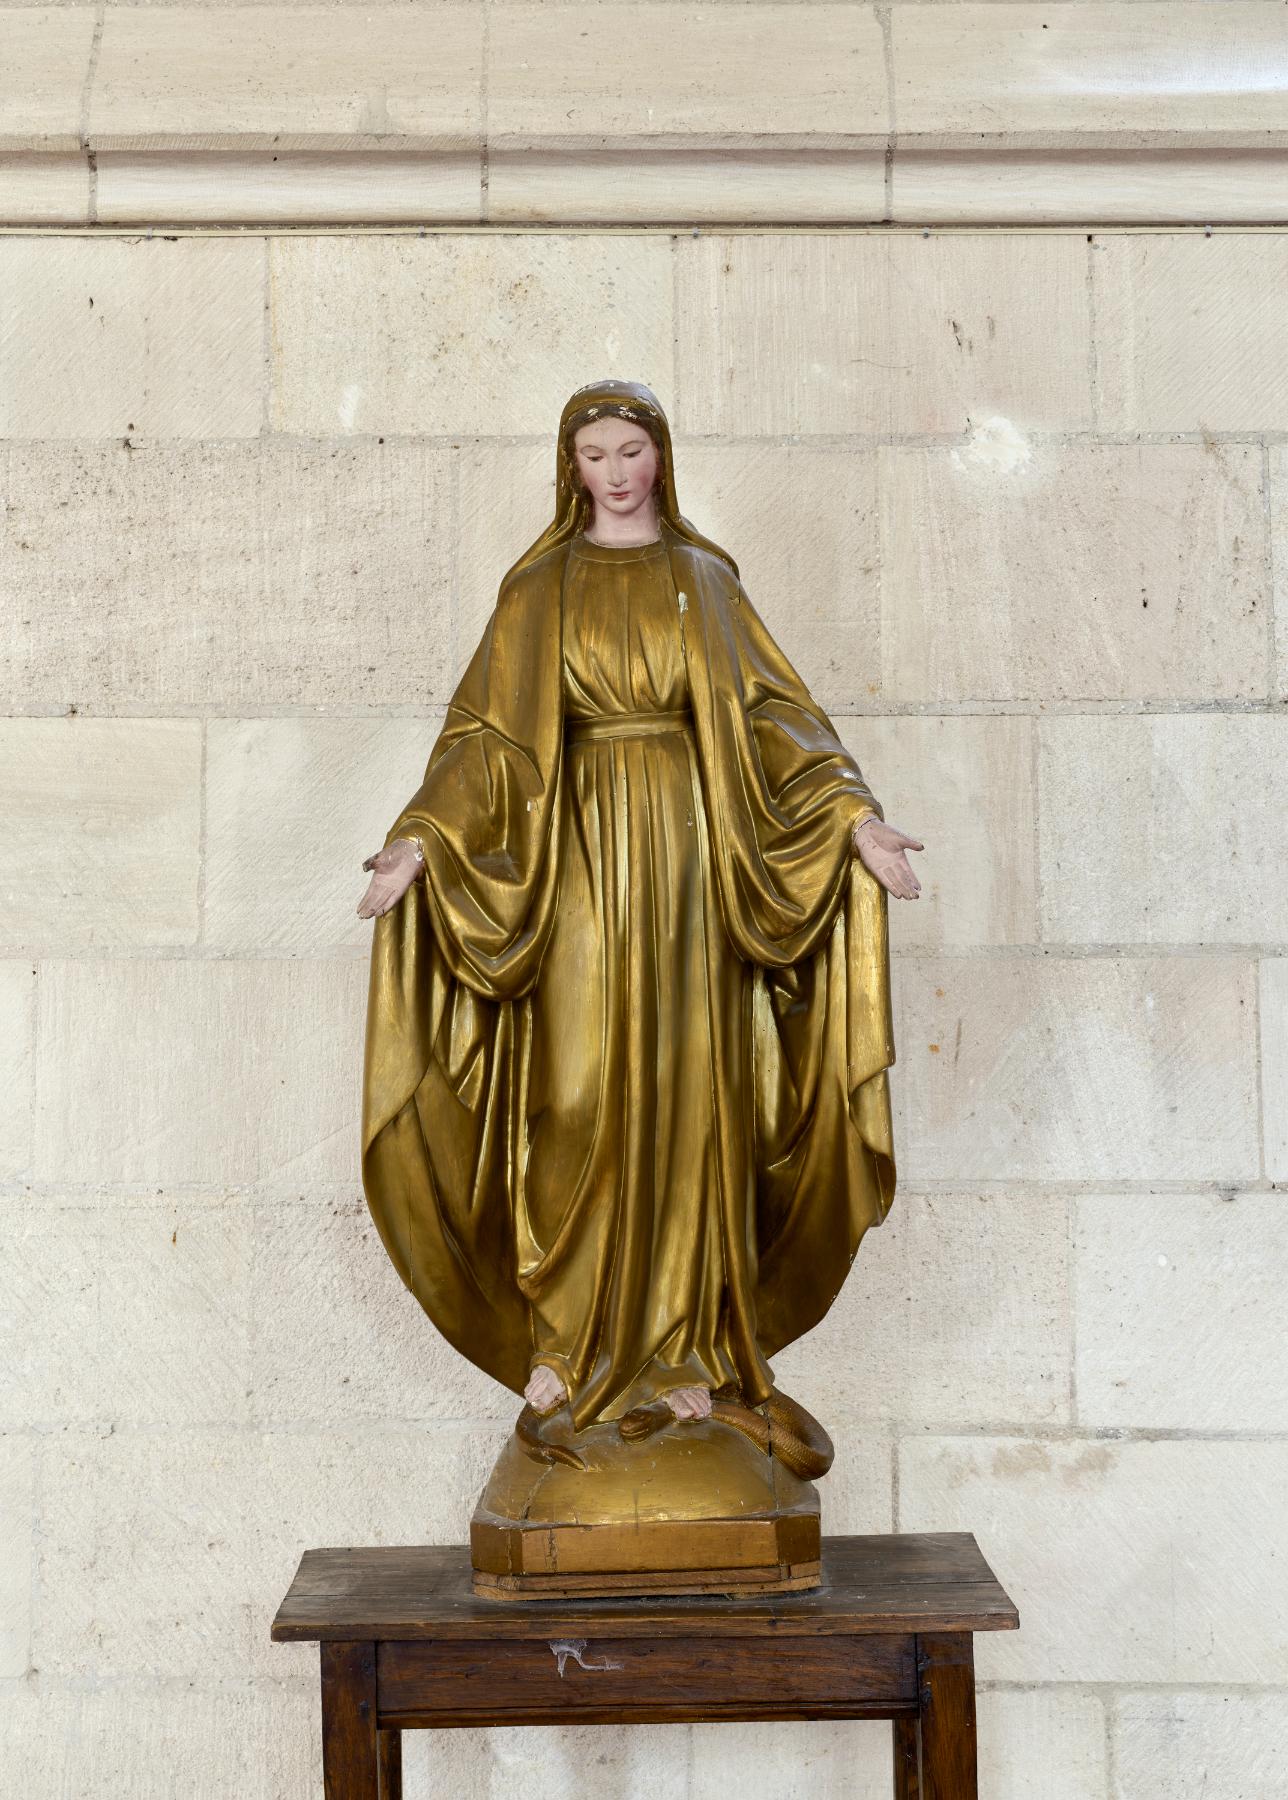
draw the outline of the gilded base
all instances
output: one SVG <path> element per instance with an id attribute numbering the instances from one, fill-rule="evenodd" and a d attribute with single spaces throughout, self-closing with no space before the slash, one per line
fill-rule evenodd
<path id="1" fill-rule="evenodd" d="M 729 1425 L 712 1420 L 677 1421 L 642 1442 L 627 1442 L 613 1423 L 561 1436 L 584 1466 L 537 1460 L 516 1435 L 506 1442 L 470 1525 L 475 1593 L 502 1599 L 700 1592 L 761 1593 L 819 1586 L 820 1522 L 816 1489 Z"/>

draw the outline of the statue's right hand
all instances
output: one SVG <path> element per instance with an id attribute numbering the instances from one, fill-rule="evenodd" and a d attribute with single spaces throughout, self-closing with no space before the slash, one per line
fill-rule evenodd
<path id="1" fill-rule="evenodd" d="M 397 904 L 413 883 L 423 865 L 415 847 L 406 839 L 396 839 L 374 855 L 364 860 L 362 868 L 373 871 L 371 880 L 357 908 L 358 916 L 367 918 L 385 913 Z"/>

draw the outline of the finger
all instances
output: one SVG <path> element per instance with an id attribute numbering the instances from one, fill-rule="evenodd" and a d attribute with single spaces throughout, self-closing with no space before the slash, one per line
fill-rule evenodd
<path id="1" fill-rule="evenodd" d="M 925 846 L 923 842 L 914 838 L 900 830 L 899 835 L 901 847 L 923 850 Z"/>

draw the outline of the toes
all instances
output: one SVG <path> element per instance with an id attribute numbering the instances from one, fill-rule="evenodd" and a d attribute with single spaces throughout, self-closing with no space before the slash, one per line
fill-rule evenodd
<path id="1" fill-rule="evenodd" d="M 667 1403 L 678 1419 L 700 1419 L 710 1416 L 711 1408 L 711 1397 L 709 1391 L 704 1388 L 683 1388 L 672 1390 L 665 1396 Z"/>

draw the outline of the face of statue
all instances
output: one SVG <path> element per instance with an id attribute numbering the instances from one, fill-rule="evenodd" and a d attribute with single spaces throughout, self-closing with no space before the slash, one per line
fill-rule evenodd
<path id="1" fill-rule="evenodd" d="M 658 469 L 658 452 L 652 439 L 644 427 L 619 417 L 607 416 L 603 419 L 580 426 L 574 435 L 573 446 L 577 470 L 595 505 L 597 517 L 604 513 L 622 520 L 651 505 Z"/>

